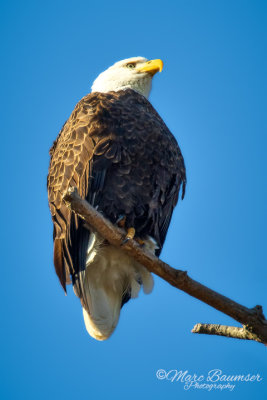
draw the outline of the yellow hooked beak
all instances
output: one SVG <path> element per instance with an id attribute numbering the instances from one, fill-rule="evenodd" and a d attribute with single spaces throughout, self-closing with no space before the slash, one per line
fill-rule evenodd
<path id="1" fill-rule="evenodd" d="M 163 68 L 163 61 L 159 59 L 154 59 L 156 60 L 151 60 L 146 62 L 142 67 L 135 69 L 139 72 L 147 72 L 152 75 L 152 76 L 158 72 L 161 72 Z"/>

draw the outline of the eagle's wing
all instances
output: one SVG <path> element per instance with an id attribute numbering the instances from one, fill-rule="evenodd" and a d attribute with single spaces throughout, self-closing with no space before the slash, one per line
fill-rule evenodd
<path id="1" fill-rule="evenodd" d="M 147 139 L 148 145 L 153 144 L 150 157 L 153 158 L 153 164 L 157 166 L 156 171 L 152 171 L 151 177 L 153 182 L 153 195 L 149 203 L 148 216 L 152 221 L 148 230 L 148 234 L 152 236 L 156 241 L 159 247 L 155 253 L 159 256 L 163 246 L 174 209 L 178 201 L 180 190 L 182 188 L 181 198 L 184 198 L 186 186 L 186 170 L 183 157 L 177 141 L 150 102 L 146 101 L 147 114 L 146 118 L 148 131 L 151 132 L 151 138 Z"/>
<path id="2" fill-rule="evenodd" d="M 159 256 L 161 252 L 167 233 L 170 223 L 173 211 L 177 203 L 181 183 L 180 179 L 181 179 L 179 175 L 173 175 L 172 179 L 169 183 L 169 185 L 164 194 L 162 192 L 162 198 L 159 197 L 160 204 L 159 208 L 158 225 L 158 229 L 155 235 L 157 241 L 160 247 L 156 250 L 156 255 Z M 182 183 L 183 186 L 182 191 L 182 200 L 185 193 L 185 187 L 186 183 L 184 180 Z"/>
<path id="3" fill-rule="evenodd" d="M 93 95 L 87 95 L 79 102 L 58 136 L 50 151 L 51 157 L 47 182 L 49 204 L 54 225 L 54 265 L 61 284 L 66 292 L 66 284 L 70 283 L 71 274 L 76 295 L 84 300 L 82 279 L 84 274 L 80 273 L 85 270 L 87 250 L 90 232 L 84 225 L 83 220 L 70 211 L 63 202 L 63 197 L 70 186 L 77 187 L 80 196 L 87 199 L 93 205 L 97 204 L 98 198 L 103 190 L 106 172 L 112 162 L 116 162 L 119 155 L 118 144 L 114 135 L 110 134 L 110 126 L 104 121 L 100 124 L 102 110 L 97 110 L 102 99 Z M 94 116 L 98 115 L 97 121 Z"/>

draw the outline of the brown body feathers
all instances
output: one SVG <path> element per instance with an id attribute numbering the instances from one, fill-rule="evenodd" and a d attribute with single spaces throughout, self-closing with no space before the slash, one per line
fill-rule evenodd
<path id="1" fill-rule="evenodd" d="M 84 97 L 76 106 L 69 119 L 65 124 L 50 151 L 51 158 L 47 183 L 50 208 L 54 225 L 54 261 L 57 274 L 64 289 L 72 280 L 76 294 L 83 300 L 83 287 L 80 273 L 85 270 L 87 249 L 90 233 L 84 226 L 82 220 L 76 216 L 65 206 L 62 197 L 70 186 L 77 187 L 79 194 L 88 201 L 114 223 L 122 216 L 126 216 L 126 227 L 134 227 L 139 238 L 149 236 L 154 238 L 159 247 L 158 255 L 163 245 L 173 211 L 178 199 L 179 191 L 182 184 L 182 198 L 184 194 L 186 179 L 184 161 L 176 140 L 148 100 L 131 89 L 123 91 L 104 93 L 95 92 Z"/>

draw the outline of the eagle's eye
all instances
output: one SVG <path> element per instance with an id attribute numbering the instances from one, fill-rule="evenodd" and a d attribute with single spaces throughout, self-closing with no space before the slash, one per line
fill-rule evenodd
<path id="1" fill-rule="evenodd" d="M 126 67 L 131 69 L 135 68 L 136 64 L 134 63 L 128 63 L 126 66 Z"/>

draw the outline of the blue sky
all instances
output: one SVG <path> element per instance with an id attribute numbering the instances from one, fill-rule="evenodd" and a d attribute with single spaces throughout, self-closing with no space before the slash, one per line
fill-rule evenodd
<path id="1" fill-rule="evenodd" d="M 52 252 L 52 225 L 47 204 L 46 178 L 49 159 L 48 150 L 63 124 L 80 98 L 90 91 L 91 83 L 99 73 L 118 60 L 137 55 L 165 60 L 163 72 L 155 77 L 151 101 L 178 140 L 186 162 L 188 178 L 187 194 L 175 212 L 162 256 L 163 260 L 178 268 L 186 268 L 191 277 L 249 307 L 262 304 L 267 314 L 266 289 L 266 102 L 266 1 L 140 1 L 124 2 L 56 1 L 36 2 L 24 0 L 1 3 L 1 48 L 2 172 L 2 201 L 1 374 L 1 399 L 18 399 L 133 399 L 222 398 L 265 398 L 267 373 L 265 347 L 259 344 L 223 338 L 192 335 L 190 331 L 196 322 L 235 324 L 230 318 L 168 285 L 156 276 L 154 293 L 130 302 L 124 308 L 116 331 L 109 341 L 101 343 L 90 338 L 84 328 L 80 304 L 70 288 L 65 298 L 53 269 Z M 156 379 L 157 369 L 185 371 L 202 375 L 213 369 L 220 369 L 226 374 L 261 374 L 264 381 L 238 384 L 233 391 L 184 390 L 183 384 Z"/>

